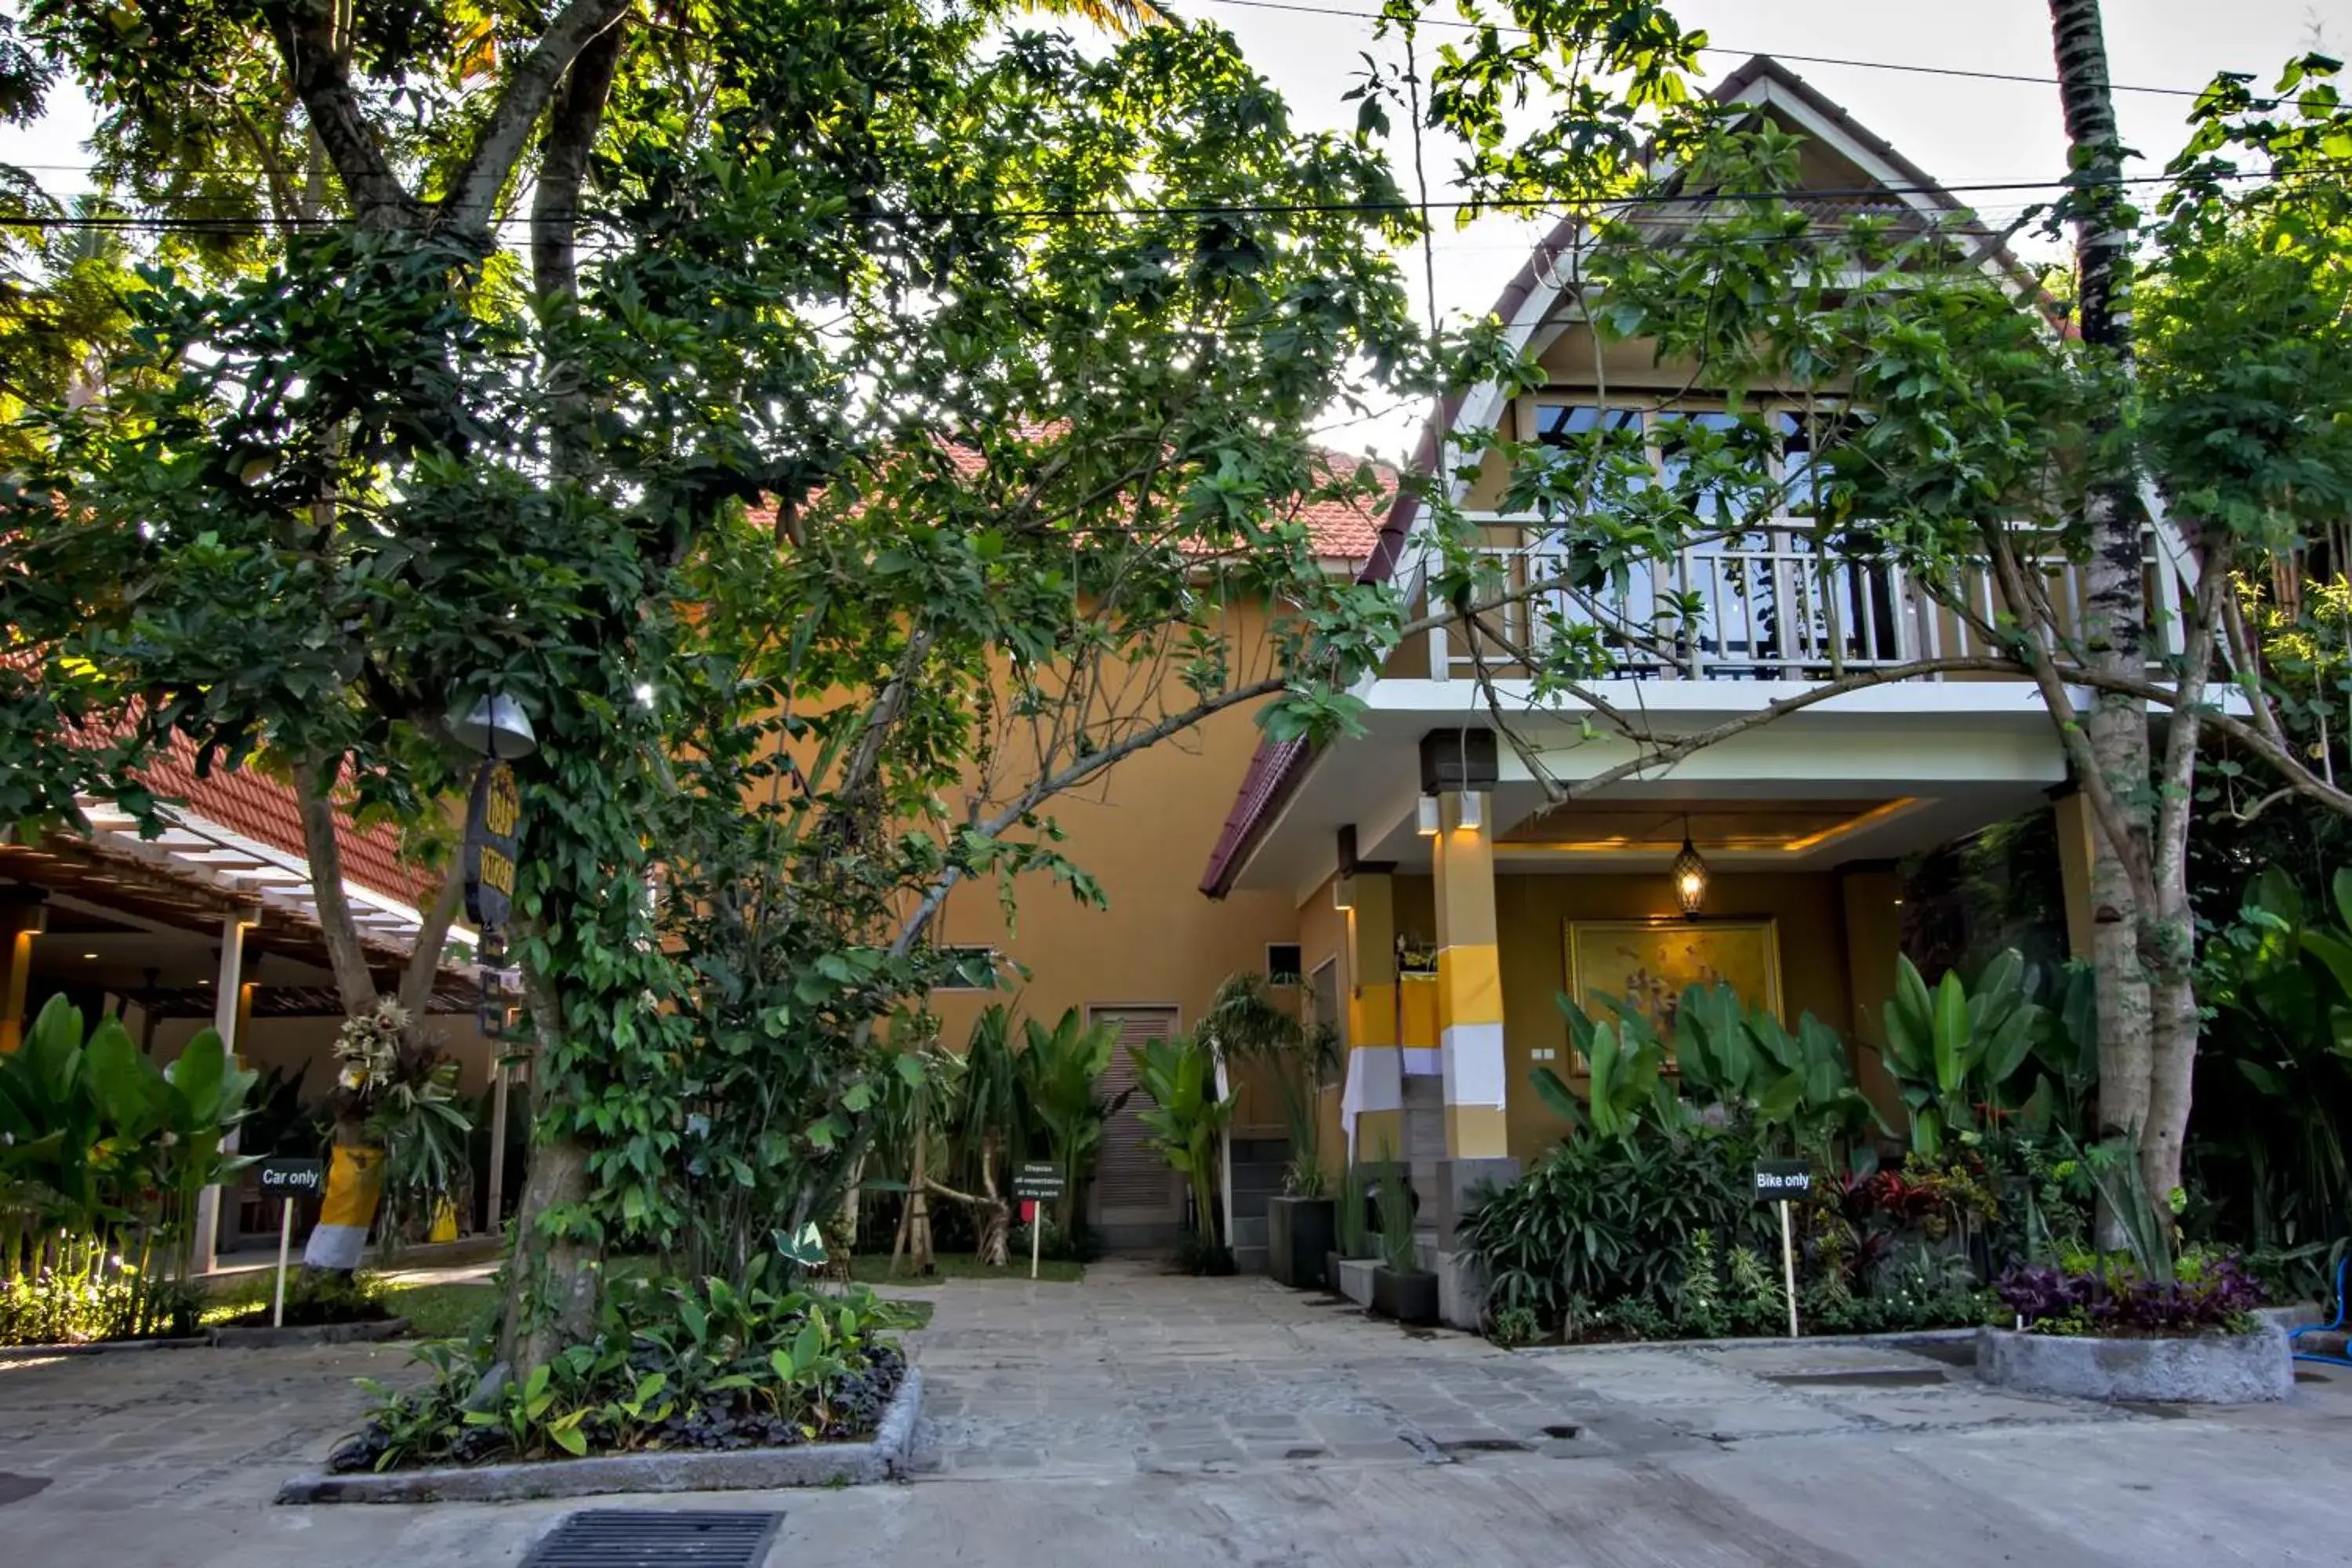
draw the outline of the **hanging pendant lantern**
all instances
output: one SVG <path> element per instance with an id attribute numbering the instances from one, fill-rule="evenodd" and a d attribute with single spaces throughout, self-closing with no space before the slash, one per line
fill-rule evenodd
<path id="1" fill-rule="evenodd" d="M 529 755 L 537 746 L 531 723 L 520 703 L 501 692 L 481 698 L 461 716 L 453 711 L 448 725 L 451 735 L 459 744 L 494 760 L 514 760 Z"/>
<path id="2" fill-rule="evenodd" d="M 1680 849 L 1672 863 L 1670 875 L 1679 906 L 1685 918 L 1696 919 L 1703 906 L 1709 876 L 1708 868 L 1691 840 L 1685 816 L 1685 834 Z"/>

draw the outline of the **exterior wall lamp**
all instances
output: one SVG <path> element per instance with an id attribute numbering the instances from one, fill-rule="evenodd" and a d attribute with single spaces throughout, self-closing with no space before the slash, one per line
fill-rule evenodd
<path id="1" fill-rule="evenodd" d="M 1703 907 L 1709 879 L 1708 868 L 1691 840 L 1686 816 L 1685 834 L 1680 849 L 1672 862 L 1670 873 L 1677 902 L 1685 918 L 1696 920 Z"/>
<path id="2" fill-rule="evenodd" d="M 1463 792 L 1459 796 L 1456 825 L 1459 828 L 1475 831 L 1484 827 L 1483 793 L 1474 790 Z"/>
<path id="3" fill-rule="evenodd" d="M 1333 884 L 1333 903 L 1336 910 L 1350 912 L 1356 907 L 1354 878 L 1344 875 L 1335 879 Z"/>
<path id="4" fill-rule="evenodd" d="M 1416 811 L 1416 826 L 1418 835 L 1423 837 L 1435 837 L 1441 829 L 1440 798 L 1433 794 L 1423 794 L 1418 797 Z"/>

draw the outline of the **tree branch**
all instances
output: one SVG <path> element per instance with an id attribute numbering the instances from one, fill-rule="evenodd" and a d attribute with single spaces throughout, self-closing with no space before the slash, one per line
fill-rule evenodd
<path id="1" fill-rule="evenodd" d="M 335 31 L 332 8 L 311 0 L 270 0 L 262 12 L 287 67 L 295 93 L 303 105 L 312 132 L 340 174 L 362 228 L 388 229 L 421 225 L 425 211 L 390 165 L 350 78 L 347 62 Z"/>
<path id="2" fill-rule="evenodd" d="M 344 890 L 335 815 L 331 796 L 332 774 L 322 777 L 319 763 L 312 759 L 296 760 L 289 771 L 303 829 L 311 874 L 312 896 L 338 989 L 347 1017 L 362 1017 L 374 1009 L 379 996 Z"/>
<path id="3" fill-rule="evenodd" d="M 471 236 L 486 233 L 499 196 L 512 176 L 533 130 L 569 69 L 592 40 L 617 26 L 629 11 L 631 0 L 571 0 L 548 26 L 531 52 L 512 70 L 485 127 L 440 205 L 440 219 L 457 233 Z"/>
<path id="4" fill-rule="evenodd" d="M 399 1002 L 414 1020 L 421 1020 L 426 1013 L 439 974 L 441 955 L 462 901 L 464 877 L 462 854 L 452 856 L 449 869 L 431 906 L 425 910 L 398 989 Z"/>

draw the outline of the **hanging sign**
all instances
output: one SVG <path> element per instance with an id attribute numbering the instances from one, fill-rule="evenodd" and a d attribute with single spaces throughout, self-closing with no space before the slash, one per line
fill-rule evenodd
<path id="1" fill-rule="evenodd" d="M 509 915 L 516 877 L 520 799 L 511 768 L 504 762 L 487 762 L 477 775 L 468 816 L 464 852 L 465 894 L 467 914 L 485 937 L 502 931 Z"/>

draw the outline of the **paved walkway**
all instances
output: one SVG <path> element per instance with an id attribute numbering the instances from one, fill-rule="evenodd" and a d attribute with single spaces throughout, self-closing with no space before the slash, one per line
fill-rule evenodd
<path id="1" fill-rule="evenodd" d="M 932 1394 L 912 1484 L 833 1492 L 635 1500 L 640 1506 L 782 1509 L 786 1520 L 772 1563 L 1075 1565 L 1218 1564 L 1762 1564 L 1832 1568 L 1899 1560 L 1925 1564 L 2341 1563 L 2352 1560 L 2352 1506 L 2331 1483 L 2352 1460 L 2352 1371 L 2317 1369 L 2286 1407 L 2204 1416 L 2020 1398 L 1986 1390 L 1946 1361 L 1899 1348 L 1780 1345 L 1502 1352 L 1460 1334 L 1415 1335 L 1259 1280 L 1194 1281 L 1110 1263 L 1078 1286 L 961 1281 L 928 1289 L 938 1316 L 914 1343 Z M 315 1460 L 359 1413 L 352 1375 L 405 1376 L 396 1346 L 270 1352 L 178 1351 L 0 1363 L 0 1563 L 8 1568 L 131 1563 L 164 1568 L 508 1568 L 570 1504 L 278 1510 L 268 1501 L 281 1477 Z"/>

